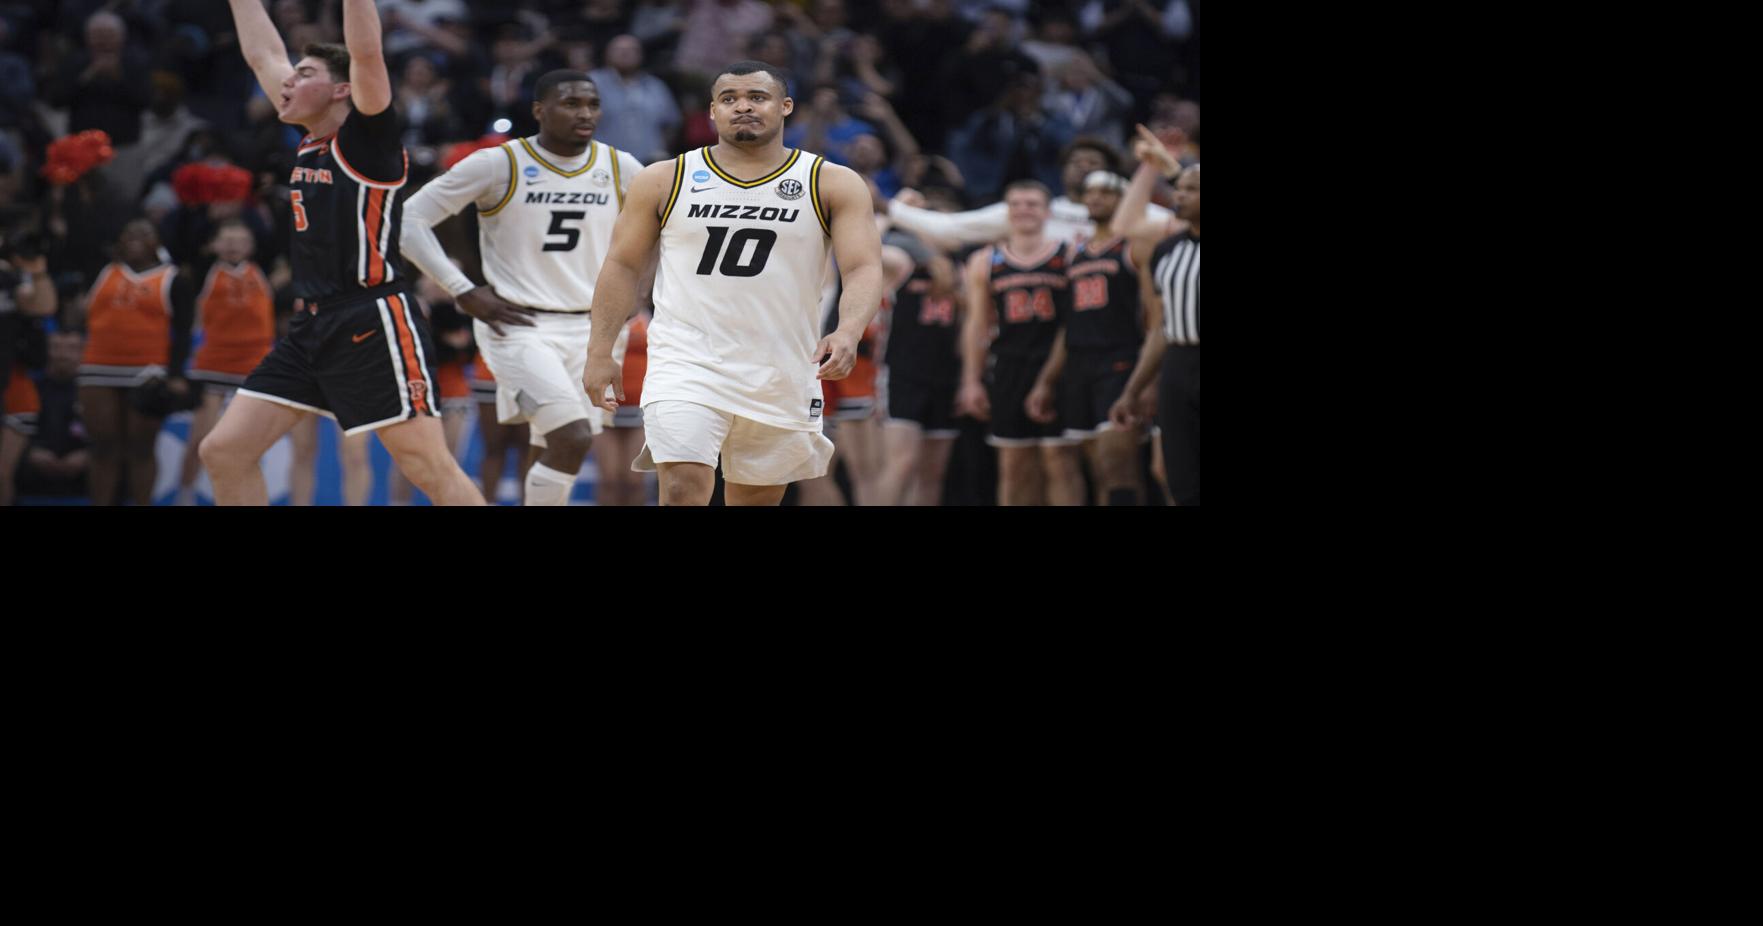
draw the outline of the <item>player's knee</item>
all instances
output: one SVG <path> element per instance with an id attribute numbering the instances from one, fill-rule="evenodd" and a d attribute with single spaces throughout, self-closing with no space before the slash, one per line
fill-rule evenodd
<path id="1" fill-rule="evenodd" d="M 565 462 L 573 460 L 578 467 L 585 459 L 591 447 L 593 438 L 591 426 L 586 419 L 572 422 L 545 434 L 546 446 L 564 458 Z"/>
<path id="2" fill-rule="evenodd" d="M 661 483 L 665 505 L 699 505 L 708 503 L 714 490 L 714 474 L 705 467 L 673 466 L 662 475 Z"/>
<path id="3" fill-rule="evenodd" d="M 235 442 L 228 441 L 224 432 L 216 430 L 204 437 L 198 447 L 198 454 L 203 464 L 211 474 L 227 474 L 253 464 L 255 460 L 246 460 L 243 448 Z"/>

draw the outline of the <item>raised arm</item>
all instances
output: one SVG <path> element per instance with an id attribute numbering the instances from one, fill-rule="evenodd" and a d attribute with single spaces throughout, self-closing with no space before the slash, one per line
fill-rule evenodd
<path id="1" fill-rule="evenodd" d="M 272 102 L 278 98 L 283 83 L 294 71 L 284 43 L 261 0 L 229 0 L 240 48 L 244 58 L 256 77 L 260 86 Z"/>
<path id="2" fill-rule="evenodd" d="M 821 168 L 820 185 L 822 204 L 829 214 L 833 253 L 841 273 L 842 293 L 839 303 L 839 328 L 819 341 L 810 360 L 826 358 L 817 375 L 824 380 L 844 379 L 855 366 L 858 345 L 865 330 L 879 309 L 883 279 L 881 248 L 868 186 L 853 170 L 825 163 Z"/>
<path id="3" fill-rule="evenodd" d="M 344 38 L 350 57 L 350 73 L 351 95 L 355 110 L 370 117 L 384 111 L 391 103 L 393 97 L 391 84 L 385 59 L 379 14 L 372 0 L 344 0 L 343 25 Z"/>
<path id="4" fill-rule="evenodd" d="M 611 412 L 625 399 L 618 365 L 612 358 L 614 345 L 636 302 L 639 279 L 658 244 L 662 223 L 662 213 L 673 190 L 677 160 L 669 160 L 646 167 L 633 179 L 614 227 L 612 243 L 598 275 L 591 310 L 592 328 L 583 383 L 590 400 Z M 616 399 L 607 397 L 608 386 L 614 390 Z"/>

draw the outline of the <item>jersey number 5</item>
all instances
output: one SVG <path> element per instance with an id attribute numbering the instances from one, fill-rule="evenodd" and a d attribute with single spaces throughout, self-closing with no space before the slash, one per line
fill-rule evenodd
<path id="1" fill-rule="evenodd" d="M 546 233 L 547 239 L 542 248 L 543 251 L 570 251 L 576 247 L 581 237 L 580 227 L 565 227 L 563 223 L 570 220 L 582 220 L 587 214 L 583 211 L 553 211 L 550 225 Z M 548 240 L 551 235 L 563 235 L 565 240 L 559 241 Z"/>
<path id="2" fill-rule="evenodd" d="M 305 231 L 310 226 L 302 203 L 303 195 L 302 191 L 295 190 L 290 192 L 290 197 L 296 231 Z"/>
<path id="3" fill-rule="evenodd" d="M 719 269 L 722 275 L 734 277 L 755 277 L 763 270 L 777 238 L 776 232 L 769 229 L 748 228 L 737 231 L 732 237 L 728 235 L 729 227 L 708 227 L 709 236 L 706 247 L 696 271 L 700 275 L 709 275 L 715 269 Z M 750 240 L 757 242 L 751 258 L 746 264 L 739 263 L 746 244 Z M 722 252 L 725 238 L 729 238 L 727 251 L 717 268 L 717 255 Z"/>

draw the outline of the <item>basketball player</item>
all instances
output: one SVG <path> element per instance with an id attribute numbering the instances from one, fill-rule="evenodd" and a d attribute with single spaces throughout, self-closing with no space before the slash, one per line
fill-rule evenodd
<path id="1" fill-rule="evenodd" d="M 1050 195 L 1045 185 L 1026 179 L 1009 185 L 1004 192 L 1012 231 L 1003 242 L 978 250 L 969 259 L 966 270 L 967 313 L 962 330 L 963 365 L 957 401 L 959 410 L 990 423 L 987 443 L 999 449 L 998 504 L 1003 505 L 1083 505 L 1084 497 L 1076 440 L 1064 436 L 1058 421 L 1035 421 L 1024 405 L 1053 348 L 1064 303 L 1068 300 L 1069 248 L 1046 235 Z M 988 374 L 988 347 L 994 361 Z"/>
<path id="2" fill-rule="evenodd" d="M 299 300 L 289 332 L 247 379 L 199 451 L 214 483 L 217 504 L 266 505 L 267 491 L 258 463 L 264 453 L 308 413 L 334 416 L 346 435 L 376 431 L 401 471 L 437 505 L 483 505 L 483 496 L 460 468 L 445 443 L 430 360 L 433 348 L 427 324 L 411 304 L 412 279 L 399 258 L 400 192 L 409 175 L 383 52 L 379 14 L 370 0 L 343 0 L 344 47 L 314 43 L 294 64 L 260 0 L 229 0 L 242 53 L 283 122 L 305 126 L 291 178 L 293 289 Z"/>
<path id="3" fill-rule="evenodd" d="M 777 505 L 791 482 L 824 475 L 833 447 L 822 432 L 824 403 L 820 381 L 843 379 L 854 368 L 859 338 L 878 310 L 882 284 L 881 259 L 869 188 L 855 172 L 781 143 L 784 121 L 794 108 L 781 70 L 748 60 L 725 67 L 714 79 L 709 116 L 718 130 L 719 143 L 646 168 L 635 178 L 597 285 L 585 389 L 614 412 L 623 394 L 612 356 L 614 342 L 636 300 L 637 275 L 659 242 L 660 253 L 642 397 L 646 443 L 633 467 L 659 471 L 661 505 L 706 505 L 713 495 L 715 467 L 721 462 L 728 505 Z M 835 254 L 843 286 L 837 331 L 817 339 L 821 291 L 828 249 Z"/>
<path id="4" fill-rule="evenodd" d="M 543 450 L 525 474 L 525 505 L 565 506 L 594 436 L 603 432 L 602 414 L 582 390 L 596 279 L 632 179 L 643 167 L 633 156 L 592 140 L 601 109 L 599 92 L 585 73 L 560 69 L 543 75 L 535 86 L 534 114 L 539 134 L 473 153 L 419 191 L 407 204 L 402 244 L 409 259 L 454 295 L 459 309 L 473 317 L 476 342 L 497 383 L 497 420 L 503 424 L 528 423 L 530 443 Z M 475 286 L 446 255 L 431 227 L 473 203 L 477 204 L 485 286 Z"/>

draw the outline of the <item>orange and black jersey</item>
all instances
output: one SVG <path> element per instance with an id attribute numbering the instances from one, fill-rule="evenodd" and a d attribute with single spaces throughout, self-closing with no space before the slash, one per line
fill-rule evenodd
<path id="1" fill-rule="evenodd" d="M 1130 243 L 1123 237 L 1103 242 L 1088 242 L 1073 254 L 1069 274 L 1071 287 L 1070 312 L 1062 318 L 1066 328 L 1066 345 L 1070 350 L 1106 350 L 1135 347 L 1143 341 L 1143 320 L 1140 306 L 1137 271 L 1130 258 Z"/>
<path id="2" fill-rule="evenodd" d="M 1069 254 L 1060 241 L 1049 241 L 1041 253 L 1032 255 L 1012 255 L 1003 243 L 993 246 L 989 271 L 989 287 L 997 317 L 998 333 L 991 348 L 996 354 L 1020 357 L 1044 357 L 1050 352 L 1056 336 L 1060 317 L 1067 313 Z"/>
<path id="3" fill-rule="evenodd" d="M 408 158 L 401 144 L 396 109 L 391 107 L 370 117 L 352 109 L 334 135 L 316 139 L 309 136 L 300 143 L 289 183 L 294 226 L 291 251 L 294 295 L 309 301 L 329 301 L 404 280 L 408 275 L 399 256 L 401 192 L 408 176 Z"/>
<path id="4" fill-rule="evenodd" d="M 886 350 L 886 365 L 894 373 L 936 384 L 953 384 L 959 379 L 960 361 L 957 345 L 959 330 L 956 320 L 956 304 L 954 294 L 933 295 L 931 275 L 927 264 L 919 263 L 897 293 Z"/>

